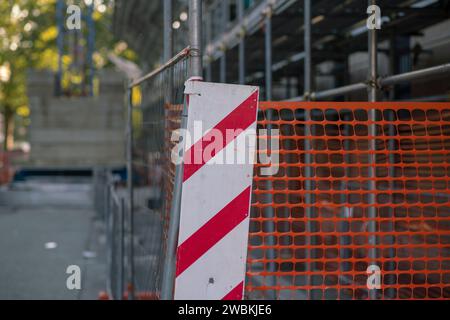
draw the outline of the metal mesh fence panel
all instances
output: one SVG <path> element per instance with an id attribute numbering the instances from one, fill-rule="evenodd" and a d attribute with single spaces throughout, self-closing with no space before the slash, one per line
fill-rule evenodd
<path id="1" fill-rule="evenodd" d="M 187 56 L 140 84 L 139 88 L 142 96 L 140 106 L 133 106 L 133 163 L 134 225 L 133 239 L 134 251 L 134 288 L 136 299 L 155 299 L 160 297 L 163 264 L 166 253 L 168 230 L 175 172 L 175 167 L 171 160 L 172 149 L 176 146 L 178 137 L 175 133 L 180 126 L 181 120 L 181 112 L 184 101 L 184 84 L 187 79 Z M 172 143 L 172 137 L 176 138 Z"/>
<path id="2" fill-rule="evenodd" d="M 248 259 L 246 293 L 249 299 L 450 299 L 450 212 L 449 208 L 450 158 L 450 103 L 331 103 L 261 103 L 259 129 L 271 128 L 279 130 L 279 150 L 273 150 L 272 155 L 279 155 L 278 172 L 271 176 L 261 175 L 261 168 L 267 166 L 259 163 L 255 166 Z M 369 274 L 379 267 L 381 280 L 378 290 L 368 286 Z M 265 152 L 260 146 L 258 154 Z"/>
<path id="3" fill-rule="evenodd" d="M 125 293 L 124 283 L 125 279 L 124 275 L 125 261 L 124 246 L 125 248 L 125 223 L 124 200 L 120 198 L 114 187 L 111 187 L 109 196 L 110 202 L 108 213 L 108 219 L 107 223 L 108 229 L 108 238 L 109 246 L 108 259 L 109 273 L 108 282 L 109 296 L 114 300 L 122 300 Z"/>

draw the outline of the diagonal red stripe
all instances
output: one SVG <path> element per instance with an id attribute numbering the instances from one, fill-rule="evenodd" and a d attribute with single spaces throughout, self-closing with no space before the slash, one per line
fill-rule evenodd
<path id="1" fill-rule="evenodd" d="M 239 284 L 226 295 L 222 300 L 227 300 L 231 301 L 242 300 L 243 298 L 244 282 L 242 282 Z"/>
<path id="2" fill-rule="evenodd" d="M 258 95 L 258 91 L 255 91 L 254 93 L 223 119 L 213 130 L 217 132 L 217 130 L 221 132 L 223 138 L 221 148 L 215 148 L 211 154 L 203 156 L 203 151 L 211 144 L 217 144 L 217 141 L 214 141 L 214 132 L 210 131 L 201 139 L 193 145 L 190 149 L 186 151 L 184 159 L 185 163 L 184 168 L 184 181 L 188 180 L 196 172 L 210 160 L 219 152 L 225 148 L 230 141 L 226 141 L 226 130 L 232 129 L 236 130 L 240 129 L 245 130 L 256 121 L 256 114 Z M 201 161 L 195 161 L 195 159 L 201 159 Z"/>
<path id="3" fill-rule="evenodd" d="M 176 274 L 177 278 L 181 274 L 223 238 L 243 221 L 248 215 L 248 210 L 250 201 L 251 187 L 249 187 L 227 205 L 210 220 L 178 247 L 177 254 L 177 267 Z"/>

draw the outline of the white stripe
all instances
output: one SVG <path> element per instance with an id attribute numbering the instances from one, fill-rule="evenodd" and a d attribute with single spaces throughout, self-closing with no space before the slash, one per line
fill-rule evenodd
<path id="1" fill-rule="evenodd" d="M 245 265 L 247 251 L 248 239 L 249 219 L 247 218 L 239 225 L 179 276 L 176 280 L 175 287 L 175 300 L 220 300 L 245 279 Z"/>
<path id="2" fill-rule="evenodd" d="M 241 193 L 252 184 L 252 177 L 253 163 L 249 163 L 242 165 L 235 164 L 223 165 L 211 164 L 220 159 L 225 159 L 225 155 L 243 144 L 238 144 L 237 140 L 247 134 L 254 132 L 256 126 L 256 122 L 233 141 L 237 143 L 231 143 L 201 168 L 189 179 L 183 184 L 183 188 L 181 206 L 182 207 L 179 236 L 179 244 L 181 244 Z M 249 152 L 248 148 L 235 150 L 236 154 Z"/>
<path id="3" fill-rule="evenodd" d="M 208 83 L 206 87 L 203 83 L 194 81 L 186 84 L 190 86 L 189 91 L 197 93 L 190 95 L 189 111 L 187 129 L 191 136 L 191 141 L 187 140 L 185 150 L 191 148 L 201 137 L 194 139 L 194 121 L 202 121 L 203 135 L 208 131 L 215 127 L 242 103 L 252 95 L 259 88 L 248 86 L 241 86 L 220 84 Z M 256 109 L 255 111 L 255 121 L 256 119 Z"/>

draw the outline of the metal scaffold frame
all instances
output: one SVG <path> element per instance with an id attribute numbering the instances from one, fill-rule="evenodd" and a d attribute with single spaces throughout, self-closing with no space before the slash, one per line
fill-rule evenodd
<path id="1" fill-rule="evenodd" d="M 436 77 L 450 73 L 450 62 L 432 67 L 383 77 L 377 76 L 366 81 L 337 87 L 321 91 L 314 91 L 313 85 L 313 70 L 312 35 L 311 29 L 316 18 L 311 17 L 312 5 L 311 1 L 303 0 L 262 0 L 245 12 L 242 1 L 236 1 L 237 17 L 233 26 L 227 30 L 223 30 L 222 34 L 212 39 L 211 34 L 211 18 L 213 10 L 221 10 L 224 17 L 224 5 L 218 5 L 218 1 L 214 1 L 207 8 L 205 13 L 207 41 L 205 48 L 205 54 L 203 58 L 209 79 L 211 79 L 211 65 L 215 60 L 220 60 L 219 76 L 214 79 L 222 81 L 227 78 L 226 71 L 227 62 L 224 58 L 231 49 L 238 46 L 238 82 L 244 85 L 245 81 L 248 59 L 245 55 L 246 38 L 262 27 L 266 30 L 273 27 L 267 17 L 268 11 L 272 15 L 276 15 L 282 12 L 297 2 L 303 2 L 304 23 L 301 27 L 304 35 L 304 51 L 292 57 L 286 57 L 285 66 L 290 62 L 303 60 L 304 71 L 304 90 L 303 95 L 292 98 L 285 101 L 321 101 L 367 90 L 371 96 L 377 95 L 383 90 L 393 90 L 393 86 L 418 80 Z M 276 71 L 278 63 L 271 62 L 272 52 L 272 45 L 268 45 L 266 36 L 264 50 L 266 58 L 264 75 L 258 77 L 265 79 L 264 83 L 267 91 L 271 92 L 273 87 L 272 83 L 273 79 L 272 74 Z M 380 49 L 376 49 L 372 53 L 373 57 L 372 62 L 378 61 Z M 310 21 L 306 20 L 306 15 L 309 11 Z M 231 23 L 222 23 L 223 29 Z M 375 29 L 368 33 L 370 35 L 377 33 Z M 369 55 L 372 49 L 369 45 L 367 51 Z M 263 34 L 269 34 L 265 30 Z M 275 41 L 271 37 L 269 41 Z M 373 3 L 369 1 L 368 6 Z M 371 63 L 368 64 L 370 70 Z M 271 94 L 265 96 L 271 97 Z"/>

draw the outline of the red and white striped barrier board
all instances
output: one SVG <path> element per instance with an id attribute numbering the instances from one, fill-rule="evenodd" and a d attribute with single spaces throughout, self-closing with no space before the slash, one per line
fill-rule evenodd
<path id="1" fill-rule="evenodd" d="M 189 98 L 187 131 L 190 137 L 185 140 L 184 175 L 181 204 L 181 218 L 179 232 L 175 286 L 175 300 L 241 300 L 243 297 L 249 226 L 249 216 L 256 135 L 256 127 L 259 89 L 257 87 L 188 81 L 186 85 L 186 93 Z"/>

